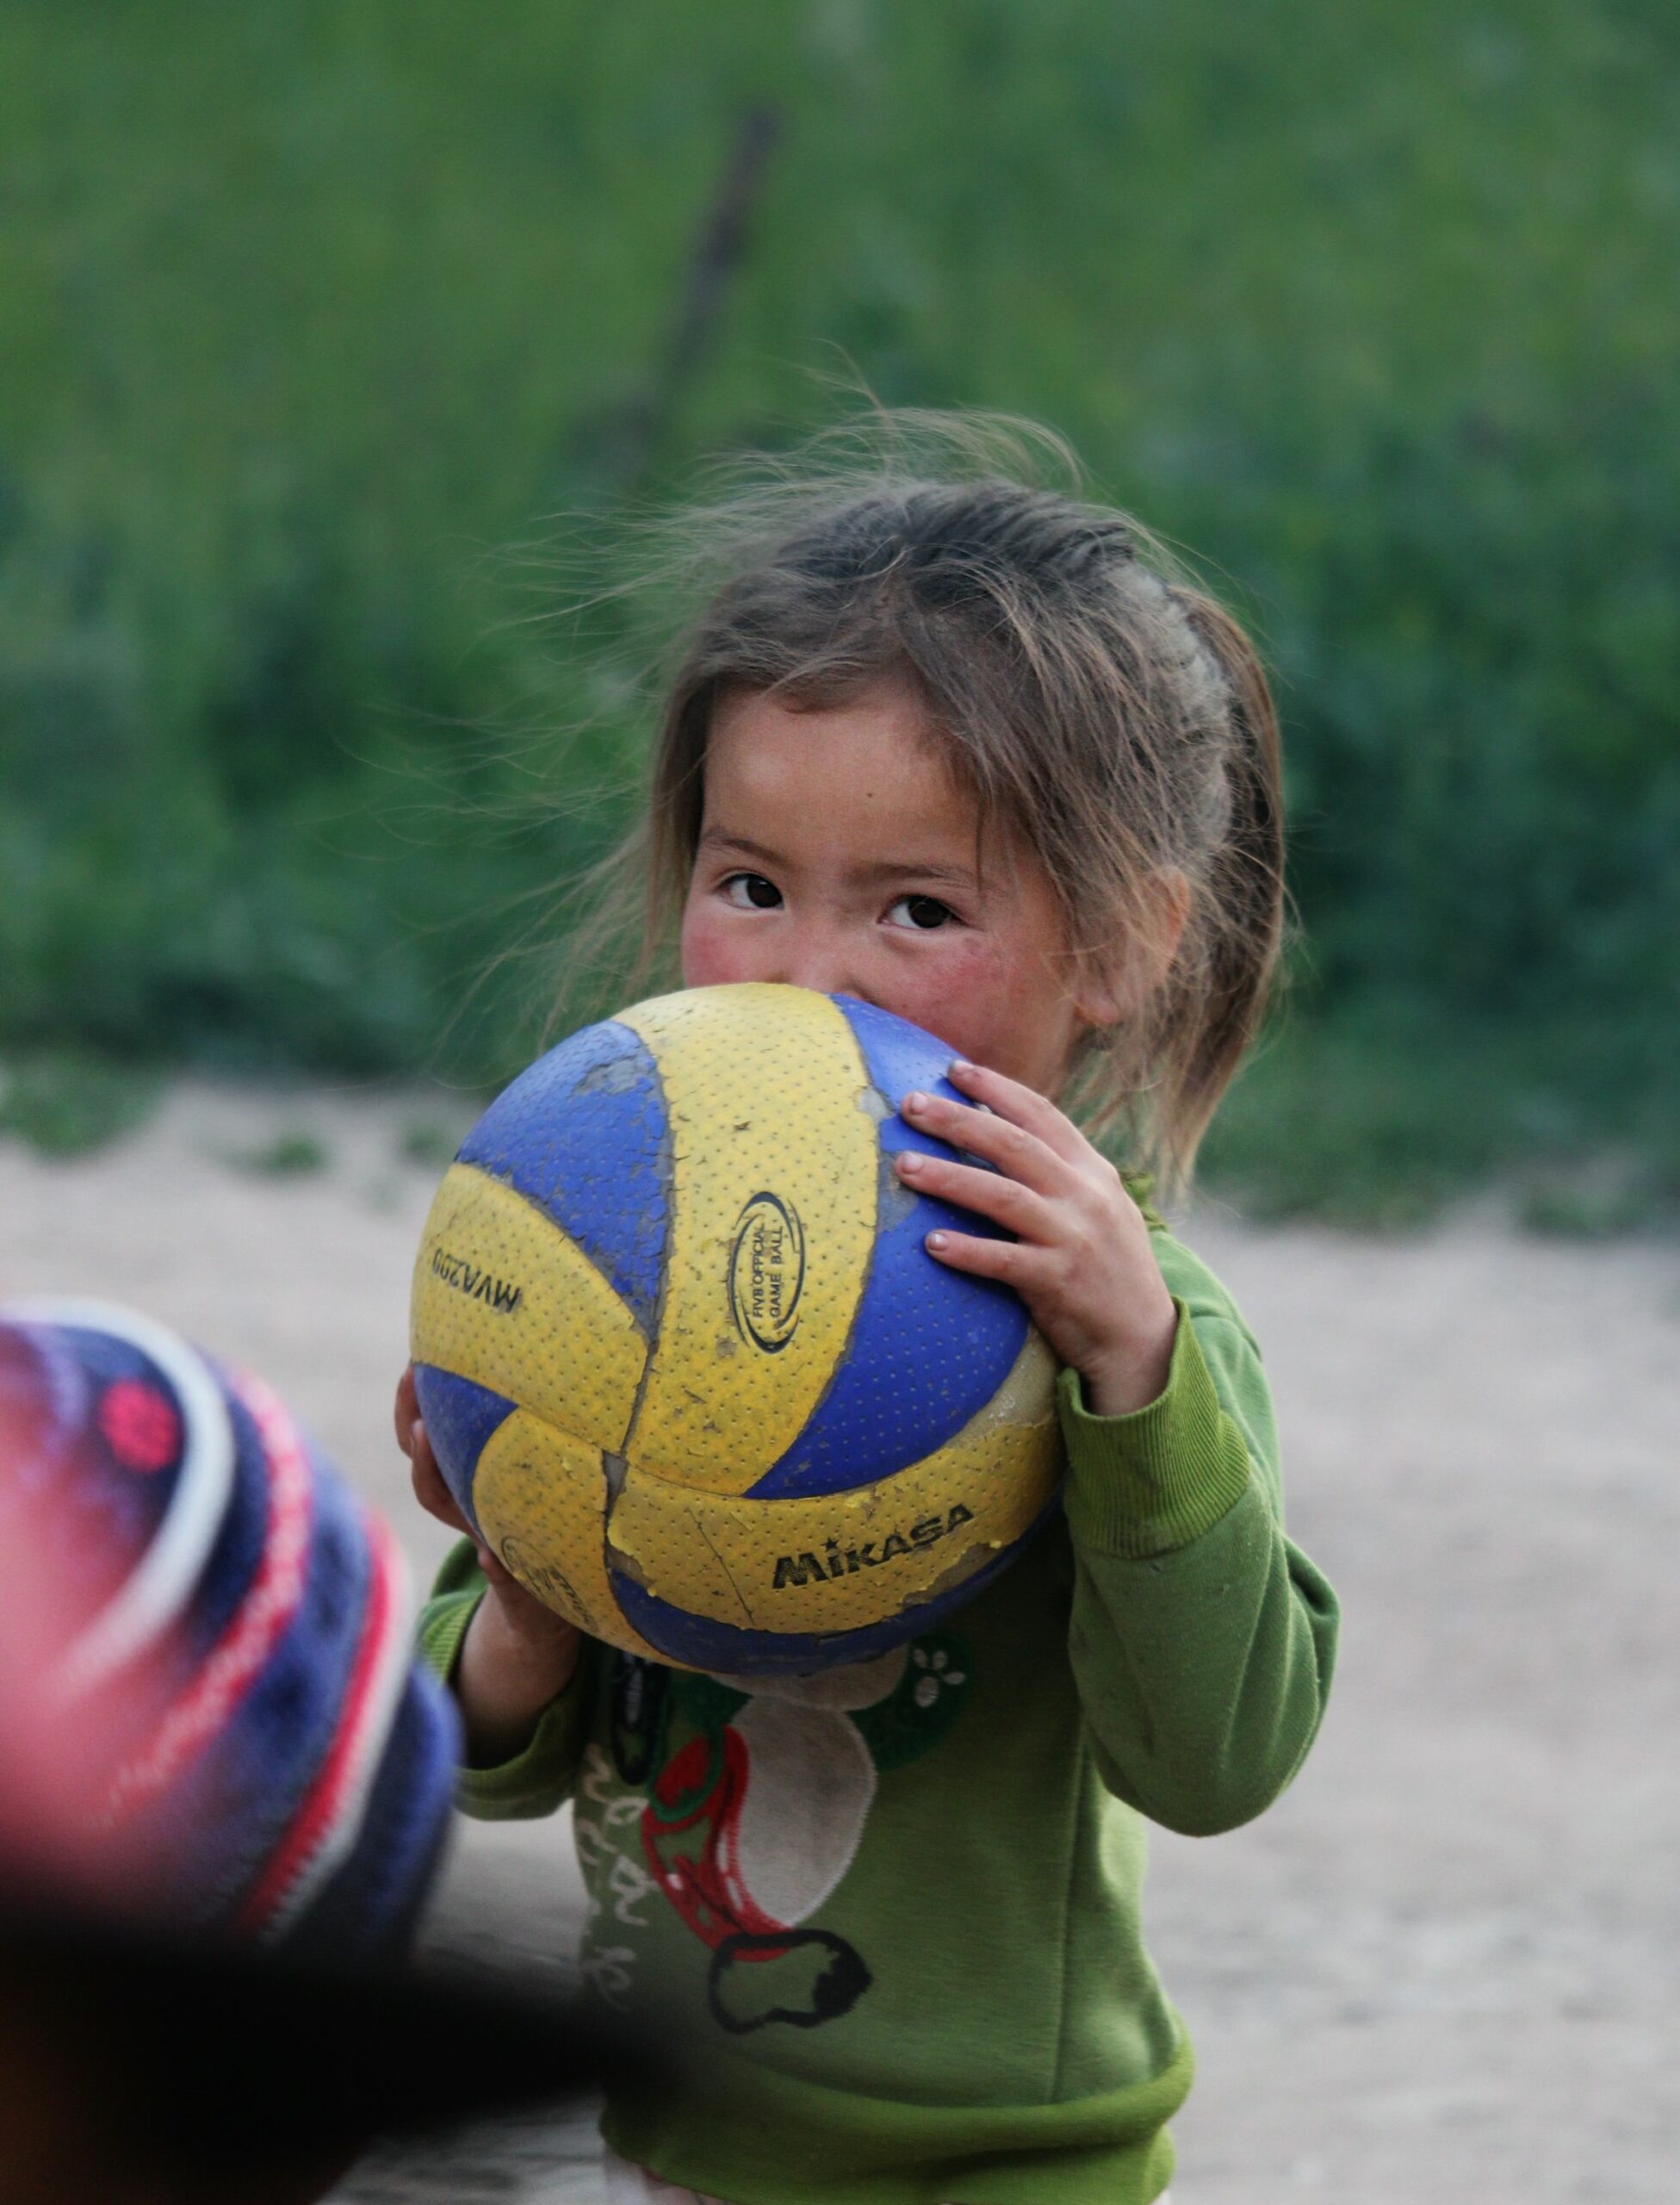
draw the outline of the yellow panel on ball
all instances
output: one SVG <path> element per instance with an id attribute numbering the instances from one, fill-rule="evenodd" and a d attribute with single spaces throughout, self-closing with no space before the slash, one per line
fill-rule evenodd
<path id="1" fill-rule="evenodd" d="M 1026 1531 L 1051 1500 L 1063 1473 L 1062 1450 L 1054 1407 L 1055 1361 L 1035 1331 L 996 1395 L 960 1432 L 932 1456 L 865 1487 L 828 1495 L 783 1500 L 709 1496 L 702 1511 L 680 1485 L 632 1464 L 611 1510 L 607 1537 L 611 1560 L 647 1589 L 690 1613 L 746 1629 L 800 1633 L 849 1630 L 876 1622 L 976 1574 Z"/>
<path id="2" fill-rule="evenodd" d="M 414 1274 L 412 1332 L 416 1357 L 513 1401 L 599 1450 L 622 1447 L 646 1361 L 647 1349 L 630 1309 L 565 1232 L 509 1186 L 470 1165 L 456 1163 L 446 1176 L 429 1216 Z"/>
<path id="3" fill-rule="evenodd" d="M 747 985 L 661 997 L 622 1014 L 620 1022 L 639 1033 L 655 1059 L 666 1109 L 671 1151 L 671 1226 L 656 1351 L 627 1450 L 633 1461 L 678 1475 L 688 1487 L 720 1494 L 742 1494 L 784 1454 L 803 1429 L 843 1353 L 867 1274 L 876 1230 L 877 1126 L 865 1107 L 870 1084 L 852 1028 L 833 1001 L 786 988 Z M 785 1035 L 785 1048 L 766 1062 L 766 1033 Z"/>
<path id="4" fill-rule="evenodd" d="M 603 1554 L 602 1527 L 609 1487 L 602 1452 L 569 1437 L 525 1412 L 517 1411 L 493 1432 L 480 1455 L 474 1489 L 474 1511 L 484 1536 L 509 1571 L 546 1605 L 591 1635 L 648 1658 L 669 1661 L 642 1639 L 621 1613 L 610 1586 Z"/>

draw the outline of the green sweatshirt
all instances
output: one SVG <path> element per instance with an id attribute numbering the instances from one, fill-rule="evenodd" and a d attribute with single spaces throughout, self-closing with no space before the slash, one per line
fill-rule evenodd
<path id="1" fill-rule="evenodd" d="M 1209 1835 L 1255 1817 L 1287 1786 L 1316 1735 L 1330 1678 L 1337 1615 L 1330 1587 L 1283 1535 L 1274 1417 L 1256 1346 L 1226 1292 L 1193 1254 L 1161 1231 L 1154 1247 L 1181 1316 L 1168 1387 L 1155 1403 L 1125 1418 L 1090 1416 L 1070 1371 L 1060 1382 L 1068 1474 L 1063 1507 L 1011 1568 L 952 1619 L 885 1658 L 809 1680 L 751 1683 L 687 1675 L 588 1642 L 577 1674 L 514 1761 L 462 1773 L 461 1804 L 483 1818 L 545 1815 L 569 1797 L 591 1904 L 581 1965 L 594 1994 L 623 2015 L 644 2017 L 684 2063 L 680 2088 L 614 2095 L 603 2125 L 612 2148 L 669 2181 L 749 2205 L 1139 2205 L 1167 2186 L 1173 2158 L 1165 2126 L 1190 2087 L 1191 2047 L 1145 1952 L 1139 1920 L 1147 1822 Z M 420 1625 L 425 1653 L 447 1677 L 484 1584 L 466 1544 L 446 1563 Z"/>

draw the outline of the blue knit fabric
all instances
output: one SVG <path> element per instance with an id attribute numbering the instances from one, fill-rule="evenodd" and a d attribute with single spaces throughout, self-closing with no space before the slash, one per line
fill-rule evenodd
<path id="1" fill-rule="evenodd" d="M 204 1929 L 239 1929 L 337 1959 L 388 1954 L 412 1929 L 437 1866 L 449 1819 L 459 1730 L 452 1702 L 409 1658 L 363 1508 L 312 1444 L 270 1422 L 255 1389 L 139 1318 L 0 1307 L 0 1540 L 12 1529 L 70 1621 L 65 1653 L 72 1654 L 180 1526 L 188 1453 L 232 1453 L 214 1519 L 196 1502 L 195 1568 L 147 1642 L 73 1703 L 115 1721 L 111 1799 L 89 1804 L 119 1832 L 124 1860 L 143 1862 L 146 1892 L 170 1920 Z M 276 1564 L 286 1524 L 302 1542 L 300 1575 Z M 191 1734 L 190 1750 L 169 1750 L 172 1726 Z"/>

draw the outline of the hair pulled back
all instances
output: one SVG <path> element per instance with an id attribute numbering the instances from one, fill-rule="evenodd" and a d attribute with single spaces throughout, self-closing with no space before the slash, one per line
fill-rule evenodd
<path id="1" fill-rule="evenodd" d="M 1070 958 L 1133 976 L 1123 1017 L 1082 1044 L 1069 1098 L 1092 1125 L 1120 1124 L 1133 1153 L 1175 1183 L 1187 1179 L 1204 1128 L 1261 1021 L 1283 927 L 1283 826 L 1277 720 L 1260 660 L 1233 617 L 1186 579 L 1134 520 L 1033 479 L 1049 457 L 1076 475 L 1065 449 L 1045 432 L 992 417 L 883 413 L 827 435 L 682 524 L 704 568 L 702 605 L 674 646 L 653 767 L 650 816 L 635 846 L 648 881 L 642 971 L 670 936 L 685 895 L 702 825 L 706 747 L 715 705 L 729 691 L 772 692 L 795 708 L 828 706 L 884 684 L 904 684 L 921 701 L 929 736 L 975 798 L 989 862 L 1025 852 L 1042 867 L 1061 904 Z M 1149 953 L 1175 907 L 1184 922 L 1170 955 Z"/>

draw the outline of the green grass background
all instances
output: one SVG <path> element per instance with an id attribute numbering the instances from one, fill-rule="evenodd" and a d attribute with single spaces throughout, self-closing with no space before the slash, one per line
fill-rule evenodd
<path id="1" fill-rule="evenodd" d="M 812 0 L 629 6 L 325 0 L 6 0 L 0 22 L 0 1043 L 15 1071 L 0 1121 L 50 1126 L 56 1091 L 96 1126 L 125 1115 L 112 1064 L 503 1077 L 532 1049 L 536 1003 L 567 971 L 552 893 L 604 845 L 614 805 L 570 801 L 633 765 L 643 731 L 635 699 L 542 617 L 555 592 L 528 545 L 563 511 L 611 532 L 625 410 L 655 379 L 691 250 L 744 111 L 772 102 L 782 134 L 712 347 L 652 455 L 656 490 L 712 451 L 787 439 L 835 410 L 821 374 L 854 372 L 889 402 L 1001 407 L 1044 419 L 1073 439 L 1101 487 L 1200 556 L 1264 635 L 1286 716 L 1300 931 L 1290 1015 L 1233 1096 L 1209 1151 L 1212 1173 L 1270 1208 L 1404 1219 L 1479 1176 L 1516 1177 L 1538 1222 L 1590 1231 L 1657 1216 L 1680 1190 L 1680 1112 L 1671 1096 L 1680 980 L 1680 16 L 1665 0 L 1277 0 L 1268 7 L 1135 0 Z"/>

